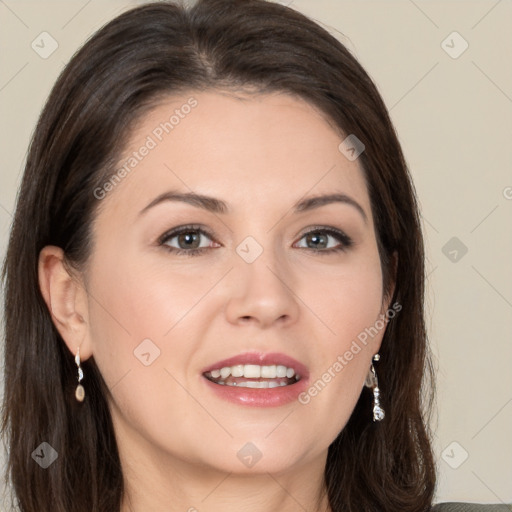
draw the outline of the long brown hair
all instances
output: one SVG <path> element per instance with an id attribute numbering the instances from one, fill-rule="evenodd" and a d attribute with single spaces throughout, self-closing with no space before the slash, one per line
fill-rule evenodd
<path id="1" fill-rule="evenodd" d="M 114 165 L 138 120 L 163 97 L 177 92 L 212 89 L 251 89 L 262 93 L 278 91 L 298 95 L 324 112 L 341 134 L 355 134 L 366 148 L 359 158 L 369 191 L 386 293 L 395 279 L 394 299 L 403 309 L 388 325 L 381 346 L 378 373 L 386 417 L 381 423 L 371 421 L 372 394 L 365 387 L 347 425 L 329 448 L 324 480 L 333 512 L 417 512 L 429 510 L 435 486 L 434 464 L 427 425 L 432 393 L 432 373 L 424 320 L 424 249 L 415 192 L 397 137 L 379 93 L 364 69 L 339 41 L 304 15 L 281 5 L 260 0 L 200 0 L 190 8 L 167 2 L 150 3 L 122 14 L 98 31 L 69 62 L 54 86 L 38 122 L 29 151 L 2 274 L 5 285 L 5 386 L 2 426 L 8 449 L 8 479 L 21 512 L 119 512 L 123 488 L 123 477 L 108 404 L 109 392 L 92 357 L 81 364 L 87 377 L 87 400 L 79 405 L 74 398 L 77 367 L 52 321 L 38 285 L 38 254 L 45 245 L 61 246 L 72 269 L 84 269 L 92 250 L 91 225 L 99 204 L 93 192 L 113 174 Z M 30 455 L 44 441 L 58 452 L 58 460 L 44 471 Z M 399 257 L 395 275 L 392 266 L 394 252 Z"/>

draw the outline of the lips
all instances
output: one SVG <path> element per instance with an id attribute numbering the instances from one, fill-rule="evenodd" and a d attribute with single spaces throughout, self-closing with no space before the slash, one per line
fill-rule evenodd
<path id="1" fill-rule="evenodd" d="M 202 376 L 206 387 L 222 399 L 241 405 L 263 407 L 280 406 L 296 400 L 299 394 L 306 388 L 309 376 L 309 372 L 306 366 L 292 357 L 279 353 L 253 353 L 242 354 L 216 362 L 203 369 Z"/>

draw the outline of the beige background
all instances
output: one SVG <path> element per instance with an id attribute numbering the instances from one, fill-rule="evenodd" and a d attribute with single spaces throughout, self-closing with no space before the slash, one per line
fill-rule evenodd
<path id="1" fill-rule="evenodd" d="M 439 468 L 438 501 L 512 502 L 512 229 L 512 69 L 510 63 L 512 43 L 512 1 L 379 1 L 295 0 L 283 1 L 321 23 L 352 50 L 375 81 L 388 105 L 410 166 L 421 203 L 428 254 L 428 326 L 438 369 L 438 408 L 435 445 Z M 28 142 L 41 108 L 61 68 L 88 36 L 117 14 L 140 2 L 121 0 L 44 1 L 0 0 L 0 143 L 1 147 L 0 188 L 0 251 L 3 256 Z M 51 56 L 44 60 L 30 46 L 43 31 L 50 33 L 60 46 Z M 457 59 L 450 56 L 463 50 L 465 40 L 469 46 Z M 457 237 L 454 246 L 444 246 L 453 237 Z M 461 243 L 468 249 L 462 256 Z"/>

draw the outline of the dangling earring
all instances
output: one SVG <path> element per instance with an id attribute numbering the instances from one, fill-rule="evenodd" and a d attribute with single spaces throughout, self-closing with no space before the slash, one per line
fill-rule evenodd
<path id="1" fill-rule="evenodd" d="M 378 386 L 378 381 L 376 372 L 373 363 L 372 363 L 369 371 L 365 381 L 365 385 L 370 388 L 373 388 L 374 401 L 373 404 L 373 421 L 380 421 L 384 419 L 385 415 L 384 411 L 380 405 L 380 390 Z M 380 356 L 378 353 L 373 356 L 373 361 L 379 361 Z"/>
<path id="2" fill-rule="evenodd" d="M 78 369 L 78 384 L 75 393 L 76 400 L 82 403 L 85 397 L 85 392 L 84 388 L 81 384 L 81 382 L 83 378 L 83 373 L 82 369 L 80 365 L 80 355 L 79 346 L 75 357 L 75 361 Z"/>

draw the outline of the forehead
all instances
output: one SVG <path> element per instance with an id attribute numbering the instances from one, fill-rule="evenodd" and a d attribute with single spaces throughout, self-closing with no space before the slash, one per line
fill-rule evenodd
<path id="1" fill-rule="evenodd" d="M 221 198 L 234 205 L 245 206 L 263 201 L 266 207 L 292 205 L 304 195 L 336 191 L 356 196 L 368 212 L 369 206 L 364 176 L 358 162 L 348 160 L 339 149 L 343 136 L 318 109 L 303 99 L 283 93 L 261 94 L 237 94 L 219 91 L 185 93 L 167 98 L 140 120 L 116 166 L 117 175 L 122 175 L 111 188 L 108 200 L 118 208 L 149 200 L 168 189 L 198 192 Z"/>

